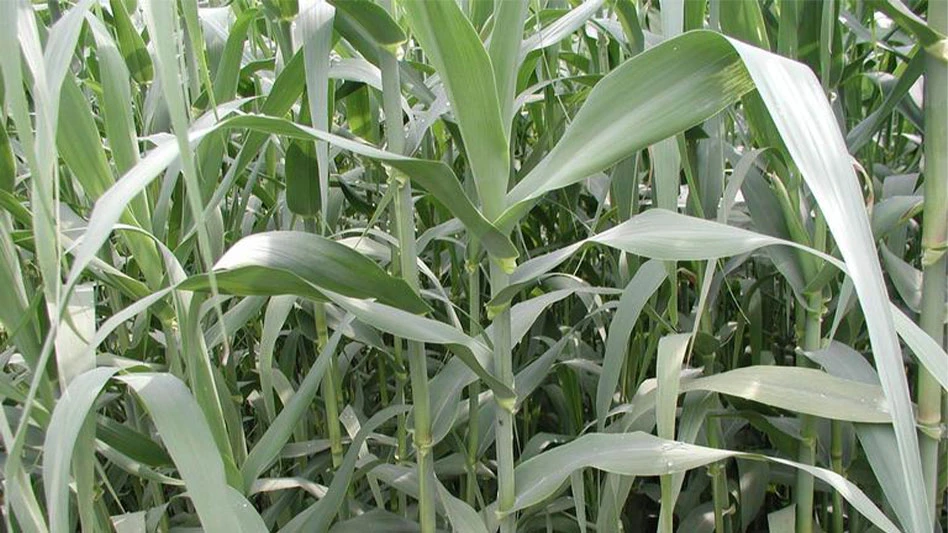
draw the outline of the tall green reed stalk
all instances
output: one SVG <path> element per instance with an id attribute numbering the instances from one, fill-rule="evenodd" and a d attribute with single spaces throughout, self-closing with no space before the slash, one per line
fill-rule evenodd
<path id="1" fill-rule="evenodd" d="M 948 144 L 948 110 L 943 97 L 948 90 L 948 61 L 943 57 L 936 57 L 931 53 L 926 53 L 924 105 L 925 128 L 924 165 L 924 213 L 921 238 L 922 262 L 921 309 L 919 324 L 939 345 L 945 346 L 946 301 L 948 297 L 948 202 L 948 153 L 945 149 Z M 937 518 L 939 509 L 944 507 L 938 479 L 939 465 L 944 459 L 944 431 L 942 405 L 944 393 L 931 373 L 925 369 L 920 369 L 918 380 L 918 421 L 921 431 L 920 441 L 929 511 Z M 935 31 L 948 35 L 948 4 L 941 2 L 930 2 L 928 10 L 928 22 Z"/>

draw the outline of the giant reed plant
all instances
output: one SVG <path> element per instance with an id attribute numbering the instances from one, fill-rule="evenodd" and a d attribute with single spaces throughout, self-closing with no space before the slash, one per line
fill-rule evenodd
<path id="1" fill-rule="evenodd" d="M 3 443 L 3 516 L 9 531 L 438 531 L 870 531 L 929 532 L 945 525 L 946 259 L 946 15 L 945 2 L 761 0 L 568 1 L 262 0 L 7 0 L 0 3 L 0 286 L 0 439 Z"/>

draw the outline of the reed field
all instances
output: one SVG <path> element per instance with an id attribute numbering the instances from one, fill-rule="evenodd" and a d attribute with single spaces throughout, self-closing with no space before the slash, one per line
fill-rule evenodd
<path id="1" fill-rule="evenodd" d="M 0 0 L 0 423 L 3 532 L 601 532 L 936 532 L 948 530 L 948 354 L 948 0 Z"/>

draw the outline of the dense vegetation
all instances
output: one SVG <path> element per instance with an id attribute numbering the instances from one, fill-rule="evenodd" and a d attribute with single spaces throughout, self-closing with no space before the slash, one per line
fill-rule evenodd
<path id="1" fill-rule="evenodd" d="M 230 0 L 0 0 L 0 381 L 4 519 L 8 531 L 464 531 L 902 531 L 928 533 L 946 525 L 946 230 L 948 226 L 948 2 L 941 0 L 495 0 Z"/>

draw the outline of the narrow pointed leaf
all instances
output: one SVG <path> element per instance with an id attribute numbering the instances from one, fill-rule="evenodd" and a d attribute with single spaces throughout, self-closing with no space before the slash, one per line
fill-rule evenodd
<path id="1" fill-rule="evenodd" d="M 620 297 L 616 313 L 611 321 L 607 337 L 602 367 L 597 386 L 595 407 L 600 431 L 604 428 L 606 414 L 619 381 L 622 366 L 626 360 L 630 336 L 637 320 L 646 303 L 666 279 L 667 271 L 664 265 L 651 260 L 643 265 L 628 284 Z"/>
<path id="2" fill-rule="evenodd" d="M 838 378 L 818 370 L 799 367 L 753 366 L 736 369 L 689 381 L 682 385 L 682 391 L 706 390 L 734 396 L 801 413 L 832 419 L 868 423 L 890 423 L 892 419 L 887 403 L 880 387 Z"/>
<path id="3" fill-rule="evenodd" d="M 402 5 L 409 14 L 412 29 L 440 75 L 459 125 L 470 165 L 473 171 L 484 212 L 489 220 L 500 214 L 507 189 L 509 166 L 509 151 L 504 130 L 491 61 L 473 27 L 455 2 L 407 2 Z"/>
<path id="4" fill-rule="evenodd" d="M 743 60 L 789 153 L 819 205 L 847 266 L 864 313 L 881 383 L 891 410 L 905 484 L 911 491 L 919 494 L 924 491 L 922 468 L 912 406 L 892 316 L 888 307 L 878 304 L 888 298 L 858 180 L 835 116 L 819 82 L 811 70 L 806 66 L 740 43 L 733 43 Z M 921 499 L 914 499 L 911 530 L 926 531 L 932 528 L 932 519 Z"/>
<path id="5" fill-rule="evenodd" d="M 349 247 L 318 235 L 295 231 L 275 231 L 251 235 L 240 240 L 229 249 L 213 267 L 220 292 L 242 295 L 259 295 L 268 296 L 291 294 L 325 301 L 326 297 L 321 294 L 321 290 L 331 291 L 355 298 L 377 298 L 380 302 L 413 312 L 421 313 L 427 311 L 427 306 L 405 282 L 387 273 L 373 261 Z M 209 284 L 206 275 L 199 275 L 182 284 L 180 288 L 194 290 L 208 290 Z"/>
<path id="6" fill-rule="evenodd" d="M 695 31 L 667 41 L 625 62 L 596 85 L 583 106 L 550 154 L 513 188 L 506 199 L 508 207 L 538 197 L 549 191 L 569 185 L 612 165 L 636 151 L 698 124 L 739 100 L 742 95 L 752 89 L 752 83 L 736 52 L 722 36 L 709 32 Z"/>
<path id="7" fill-rule="evenodd" d="M 109 2 L 118 39 L 118 45 L 132 78 L 138 83 L 150 83 L 154 76 L 154 67 L 143 40 L 132 22 L 126 7 L 124 0 L 110 0 Z"/>
<path id="8" fill-rule="evenodd" d="M 515 471 L 517 491 L 515 510 L 539 503 L 554 493 L 573 471 L 579 468 L 592 467 L 609 472 L 632 476 L 656 476 L 685 471 L 731 457 L 770 461 L 802 469 L 825 481 L 839 491 L 850 504 L 883 531 L 894 532 L 900 531 L 871 501 L 857 486 L 834 472 L 777 458 L 754 454 L 709 448 L 663 439 L 641 432 L 626 434 L 589 434 L 530 459 L 518 466 Z"/>
<path id="9" fill-rule="evenodd" d="M 135 390 L 148 410 L 186 485 L 190 497 L 206 530 L 210 532 L 257 532 L 266 531 L 263 522 L 243 497 L 234 498 L 225 478 L 224 466 L 202 412 L 191 393 L 180 380 L 168 374 L 135 374 L 118 378 Z"/>
<path id="10" fill-rule="evenodd" d="M 330 2 L 337 8 L 337 17 L 346 19 L 351 27 L 358 28 L 362 34 L 368 37 L 378 45 L 387 48 L 393 48 L 402 43 L 406 40 L 406 35 L 385 9 L 380 5 L 370 0 L 334 0 Z"/>
<path id="11" fill-rule="evenodd" d="M 96 398 L 112 376 L 117 372 L 118 368 L 97 368 L 89 371 L 77 377 L 66 390 L 53 413 L 46 436 L 44 447 L 43 476 L 51 529 L 55 531 L 64 531 L 68 530 L 69 514 L 69 492 L 70 468 L 77 438 L 84 422 L 89 414 Z"/>
<path id="12" fill-rule="evenodd" d="M 303 216 L 316 216 L 321 210 L 321 186 L 318 176 L 318 164 L 316 151 L 311 142 L 292 141 L 287 148 L 285 158 L 286 198 L 287 206 L 291 212 Z"/>

